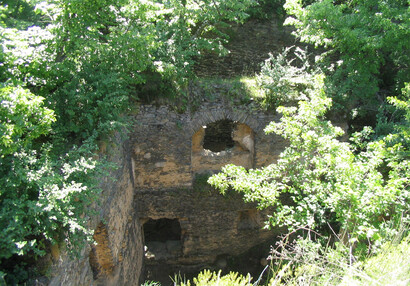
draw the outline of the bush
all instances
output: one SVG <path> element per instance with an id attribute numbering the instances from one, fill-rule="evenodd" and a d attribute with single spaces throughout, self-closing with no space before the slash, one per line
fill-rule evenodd
<path id="1" fill-rule="evenodd" d="M 85 239 L 91 234 L 87 227 L 89 217 L 85 215 L 87 207 L 95 200 L 98 193 L 97 182 L 98 175 L 103 169 L 104 163 L 95 161 L 91 156 L 94 149 L 93 144 L 85 144 L 80 148 L 73 148 L 63 155 L 58 152 L 50 142 L 43 139 L 50 135 L 51 125 L 54 120 L 54 112 L 43 105 L 43 98 L 33 95 L 27 90 L 20 87 L 3 86 L 0 91 L 1 102 L 0 111 L 0 124 L 2 131 L 0 141 L 0 270 L 7 274 L 4 279 L 9 283 L 13 284 L 23 282 L 27 277 L 25 262 L 26 258 L 31 257 L 30 262 L 36 257 L 44 255 L 49 245 L 65 241 L 66 247 L 75 253 L 80 251 Z"/>
<path id="2" fill-rule="evenodd" d="M 351 260 L 351 244 L 345 244 L 338 240 L 334 243 L 325 242 L 324 237 L 318 240 L 314 240 L 306 236 L 300 237 L 291 243 L 287 243 L 287 238 L 277 243 L 277 247 L 273 250 L 272 255 L 271 279 L 268 285 L 405 285 L 410 278 L 409 266 L 410 249 L 408 233 L 408 227 L 407 230 L 400 233 L 393 238 L 391 242 L 386 242 L 376 254 L 367 255 L 361 260 Z"/>
<path id="3" fill-rule="evenodd" d="M 278 161 L 264 168 L 247 170 L 242 167 L 230 165 L 225 166 L 220 173 L 211 177 L 208 181 L 223 193 L 232 190 L 243 193 L 245 201 L 257 202 L 260 208 L 271 206 L 276 211 L 268 218 L 272 226 L 286 226 L 291 230 L 306 226 L 315 230 L 327 227 L 327 223 L 336 223 L 349 232 L 352 241 L 361 242 L 365 245 L 369 242 L 376 246 L 386 238 L 385 233 L 393 231 L 391 224 L 409 216 L 409 191 L 410 165 L 408 160 L 396 156 L 384 139 L 369 143 L 365 151 L 357 153 L 348 142 L 341 142 L 336 138 L 344 133 L 341 129 L 332 125 L 324 116 L 331 103 L 330 99 L 325 96 L 323 89 L 323 77 L 317 76 L 315 88 L 306 90 L 309 99 L 299 102 L 299 107 L 281 107 L 277 109 L 283 115 L 279 122 L 272 122 L 264 129 L 268 133 L 273 132 L 288 140 L 290 145 L 282 152 Z M 400 132 L 402 138 L 407 138 L 393 148 L 402 150 L 403 154 L 409 154 L 405 143 L 409 136 Z"/>
<path id="4" fill-rule="evenodd" d="M 271 53 L 268 58 L 262 65 L 261 71 L 257 76 L 257 83 L 264 92 L 265 96 L 263 102 L 265 106 L 275 108 L 283 104 L 293 103 L 301 99 L 305 98 L 304 90 L 312 86 L 314 74 L 310 71 L 310 67 L 307 56 L 307 52 L 297 47 L 289 47 L 275 57 Z M 293 56 L 289 59 L 291 51 Z"/>
<path id="5" fill-rule="evenodd" d="M 217 273 L 209 270 L 205 270 L 199 273 L 197 277 L 193 278 L 193 285 L 200 286 L 249 286 L 253 285 L 251 282 L 252 278 L 249 274 L 246 276 L 241 275 L 235 272 L 231 272 L 226 275 L 221 275 L 221 270 Z M 186 282 L 178 281 L 174 281 L 174 285 L 185 286 L 190 286 L 191 282 L 189 280 Z"/>

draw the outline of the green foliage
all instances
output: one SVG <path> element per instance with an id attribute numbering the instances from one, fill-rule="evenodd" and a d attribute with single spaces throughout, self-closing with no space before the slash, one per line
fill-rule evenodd
<path id="1" fill-rule="evenodd" d="M 410 88 L 410 83 L 405 83 L 405 86 L 402 90 L 402 100 L 397 97 L 389 97 L 388 100 L 390 103 L 396 107 L 398 112 L 403 112 L 401 118 L 395 122 L 389 124 L 393 126 L 393 131 L 386 136 L 386 141 L 388 146 L 387 151 L 391 157 L 402 159 L 408 159 L 410 156 L 409 150 L 410 146 Z"/>
<path id="2" fill-rule="evenodd" d="M 288 140 L 289 145 L 282 153 L 278 161 L 264 168 L 247 170 L 241 167 L 230 165 L 224 167 L 221 172 L 207 181 L 224 193 L 232 190 L 243 194 L 245 201 L 256 202 L 260 208 L 271 207 L 275 211 L 269 218 L 270 225 L 286 226 L 291 230 L 303 228 L 313 229 L 309 232 L 328 230 L 328 224 L 337 225 L 337 231 L 346 231 L 348 239 L 334 248 L 326 248 L 310 240 L 300 239 L 295 242 L 287 263 L 271 284 L 282 282 L 290 285 L 336 283 L 347 281 L 347 286 L 356 283 L 377 283 L 370 273 L 358 271 L 361 265 L 352 266 L 355 256 L 362 257 L 399 232 L 397 224 L 409 222 L 409 111 L 408 58 L 409 36 L 409 7 L 407 1 L 306 1 L 288 0 L 284 6 L 291 16 L 286 22 L 296 27 L 295 33 L 302 41 L 327 48 L 321 58 L 327 77 L 316 74 L 305 64 L 306 55 L 296 66 L 286 59 L 287 50 L 276 58 L 272 57 L 266 62 L 258 78 L 260 86 L 265 90 L 266 103 L 274 106 L 294 100 L 300 100 L 298 107 L 279 107 L 277 111 L 283 114 L 280 122 L 272 122 L 264 130 L 268 133 L 274 132 Z M 369 111 L 374 115 L 379 111 L 376 129 L 368 127 L 353 135 L 352 143 L 340 142 L 337 138 L 344 133 L 326 119 L 326 113 L 331 105 L 330 94 L 338 104 L 342 103 L 352 115 L 366 117 Z M 399 90 L 405 86 L 401 95 Z"/>
<path id="3" fill-rule="evenodd" d="M 339 244 L 333 248 L 307 238 L 298 237 L 298 239 L 291 243 L 284 241 L 280 241 L 279 245 L 272 252 L 271 278 L 268 285 L 300 285 L 300 283 L 307 285 L 338 285 L 344 274 L 344 270 L 347 266 L 346 262 L 348 254 L 348 248 L 342 244 Z"/>
<path id="4" fill-rule="evenodd" d="M 126 128 L 128 120 L 124 115 L 128 112 L 143 86 L 150 84 L 150 74 L 160 75 L 160 83 L 171 87 L 158 90 L 172 90 L 186 101 L 184 94 L 188 79 L 193 77 L 192 68 L 194 61 L 205 49 L 225 53 L 223 46 L 228 36 L 221 31 L 232 22 L 243 22 L 248 16 L 247 9 L 257 3 L 253 0 L 230 1 L 208 0 L 167 1 L 103 0 L 64 0 L 58 1 L 20 0 L 16 1 L 3 1 L 0 10 L 0 79 L 1 85 L 0 196 L 0 273 L 6 273 L 6 282 L 12 284 L 23 282 L 27 279 L 27 266 L 32 262 L 31 258 L 44 254 L 50 244 L 64 242 L 66 249 L 78 252 L 91 233 L 87 226 L 91 211 L 90 204 L 96 201 L 99 192 L 98 177 L 111 165 L 101 159 L 96 161 L 97 141 L 114 131 Z"/>
<path id="5" fill-rule="evenodd" d="M 196 174 L 193 181 L 193 185 L 192 187 L 194 191 L 203 192 L 211 192 L 212 190 L 212 189 L 207 182 L 210 176 L 210 174 Z"/>
<path id="6" fill-rule="evenodd" d="M 91 158 L 93 146 L 85 144 L 80 148 L 74 148 L 64 155 L 58 153 L 50 142 L 43 143 L 51 131 L 51 124 L 55 119 L 53 111 L 44 106 L 43 98 L 34 95 L 21 87 L 14 87 L 9 85 L 1 87 L 0 125 L 2 133 L 0 144 L 1 157 L 0 165 L 0 271 L 7 274 L 5 278 L 8 283 L 14 284 L 22 282 L 28 277 L 23 264 L 19 265 L 15 261 L 23 261 L 29 257 L 35 257 L 44 255 L 48 245 L 64 241 L 67 248 L 75 253 L 79 251 L 84 239 L 89 239 L 91 234 L 87 227 L 89 217 L 86 213 L 88 205 L 97 200 L 98 191 L 97 187 L 97 179 L 102 170 L 102 162 L 97 162 Z"/>
<path id="7" fill-rule="evenodd" d="M 276 211 L 269 217 L 270 225 L 286 226 L 291 230 L 307 228 L 322 232 L 331 224 L 347 232 L 349 248 L 342 244 L 337 248 L 325 248 L 310 240 L 297 240 L 291 257 L 278 277 L 289 284 L 323 284 L 344 279 L 346 272 L 346 261 L 354 261 L 353 255 L 361 256 L 399 232 L 397 224 L 409 222 L 409 119 L 408 51 L 409 43 L 409 8 L 407 1 L 307 1 L 287 0 L 285 7 L 291 16 L 286 22 L 296 27 L 296 34 L 301 40 L 327 49 L 321 58 L 327 78 L 314 73 L 307 63 L 305 55 L 299 53 L 301 61 L 295 65 L 286 58 L 289 50 L 275 58 L 271 56 L 265 63 L 258 78 L 259 86 L 265 90 L 265 103 L 272 105 L 287 104 L 293 100 L 301 100 L 298 107 L 280 107 L 276 110 L 284 115 L 279 122 L 272 122 L 264 129 L 268 133 L 274 132 L 288 140 L 289 146 L 282 152 L 279 161 L 264 168 L 247 170 L 241 167 L 230 165 L 224 167 L 221 172 L 207 181 L 224 193 L 232 190 L 243 194 L 245 201 L 257 202 L 260 208 L 271 207 Z M 343 133 L 340 128 L 335 127 L 324 117 L 331 104 L 329 95 L 334 96 L 338 104 L 343 103 L 354 116 L 366 116 L 365 110 L 372 110 L 373 116 L 379 111 L 377 126 L 373 129 L 368 127 L 353 135 L 351 144 L 337 140 Z M 354 270 L 352 275 L 369 275 Z M 366 283 L 374 283 L 374 280 L 365 278 Z M 404 86 L 402 94 L 398 91 Z"/>
<path id="8" fill-rule="evenodd" d="M 199 79 L 194 82 L 196 88 L 200 89 L 199 95 L 205 96 L 209 99 L 221 98 L 224 97 L 236 104 L 243 105 L 255 101 L 261 107 L 265 109 L 275 108 L 282 104 L 291 105 L 306 97 L 305 90 L 312 88 L 316 71 L 313 71 L 308 59 L 307 51 L 300 48 L 292 46 L 285 49 L 275 57 L 271 53 L 268 59 L 264 61 L 261 67 L 261 72 L 252 77 L 240 77 L 224 79 L 218 78 L 203 78 Z M 192 96 L 191 102 L 200 104 L 203 98 L 196 98 Z"/>
<path id="9" fill-rule="evenodd" d="M 231 272 L 226 275 L 221 275 L 221 270 L 217 273 L 209 270 L 205 270 L 199 273 L 197 277 L 193 278 L 193 285 L 200 286 L 217 286 L 215 285 L 224 286 L 248 286 L 253 285 L 251 282 L 252 279 L 249 274 L 246 276 L 242 276 L 235 272 Z M 191 282 L 189 280 L 186 282 L 178 281 L 174 281 L 174 285 L 186 286 L 190 286 Z"/>
<path id="10" fill-rule="evenodd" d="M 369 144 L 367 150 L 356 154 L 348 143 L 338 141 L 337 137 L 344 133 L 339 129 L 323 118 L 332 101 L 323 94 L 323 77 L 318 76 L 313 89 L 307 90 L 308 100 L 299 102 L 299 107 L 279 107 L 278 112 L 284 114 L 279 123 L 272 122 L 264 129 L 268 133 L 275 132 L 289 141 L 289 146 L 282 152 L 278 161 L 264 168 L 247 170 L 242 167 L 228 165 L 223 168 L 221 173 L 210 178 L 209 182 L 223 193 L 231 189 L 243 193 L 246 201 L 257 202 L 260 208 L 273 206 L 275 211 L 269 219 L 271 225 L 287 226 L 291 230 L 307 226 L 314 229 L 324 226 L 335 219 L 342 227 L 348 231 L 352 241 L 368 241 L 377 242 L 382 240 L 383 233 L 393 230 L 388 226 L 388 221 L 399 221 L 403 216 L 408 218 L 409 200 L 409 192 L 408 187 L 410 175 L 409 162 L 386 154 L 386 143 L 382 140 Z M 386 173 L 381 173 L 380 169 L 386 161 L 389 169 Z"/>
<path id="11" fill-rule="evenodd" d="M 1 102 L 0 109 L 0 135 L 0 159 L 6 156 L 14 153 L 22 149 L 30 148 L 33 141 L 42 135 L 45 135 L 51 131 L 51 124 L 55 119 L 53 111 L 45 107 L 43 103 L 44 98 L 34 95 L 24 88 L 4 85 L 0 89 L 0 98 Z"/>
<path id="12" fill-rule="evenodd" d="M 36 7 L 36 12 L 44 16 L 50 24 L 45 27 L 38 25 L 22 30 L 2 28 L 5 79 L 12 78 L 19 80 L 37 94 L 47 98 L 51 109 L 56 111 L 58 133 L 64 133 L 63 137 L 80 143 L 91 135 L 99 136 L 124 125 L 125 119 L 120 116 L 129 106 L 130 97 L 138 95 L 137 90 L 149 81 L 152 73 L 159 74 L 161 87 L 155 90 L 174 90 L 166 93 L 173 95 L 181 101 L 187 103 L 185 96 L 188 79 L 193 77 L 192 69 L 195 58 L 199 57 L 204 50 L 211 50 L 222 54 L 226 52 L 223 46 L 229 36 L 221 31 L 230 22 L 243 22 L 248 16 L 245 12 L 248 7 L 256 4 L 255 0 L 227 1 L 167 1 L 163 3 L 156 1 L 136 1 L 128 0 L 106 1 L 66 1 L 55 2 L 41 2 Z M 171 87 L 164 88 L 163 84 Z"/>
<path id="13" fill-rule="evenodd" d="M 158 282 L 152 281 L 146 281 L 142 284 L 140 285 L 143 286 L 160 286 L 162 285 Z"/>
<path id="14" fill-rule="evenodd" d="M 329 71 L 328 84 L 339 103 L 357 108 L 355 113 L 363 116 L 369 116 L 376 113 L 379 104 L 385 100 L 386 90 L 398 96 L 405 81 L 409 80 L 410 15 L 410 8 L 407 1 L 385 0 L 332 1 L 334 0 L 310 1 L 310 5 L 303 5 L 301 0 L 288 0 L 284 6 L 290 16 L 285 23 L 296 26 L 296 34 L 302 41 L 327 48 L 327 52 L 322 55 L 332 63 L 332 67 Z"/>
<path id="15" fill-rule="evenodd" d="M 222 79 L 224 78 L 201 78 L 191 82 L 191 87 L 195 92 L 191 92 L 191 107 L 199 107 L 205 97 L 209 100 L 218 100 L 223 98 L 235 105 L 244 105 L 249 103 L 254 100 L 261 102 L 264 98 L 263 90 L 258 85 L 255 77 L 250 77 L 243 76 L 239 77 Z"/>
<path id="16" fill-rule="evenodd" d="M 264 94 L 263 104 L 267 107 L 275 108 L 282 104 L 294 102 L 305 97 L 303 90 L 312 86 L 314 74 L 310 70 L 310 65 L 307 56 L 307 52 L 297 47 L 289 47 L 275 57 L 271 53 L 268 59 L 263 63 L 260 74 L 257 75 L 257 84 Z M 293 50 L 294 57 L 289 60 L 289 53 Z"/>
<path id="17" fill-rule="evenodd" d="M 394 241 L 386 243 L 381 247 L 381 251 L 376 255 L 367 259 L 364 263 L 355 265 L 357 270 L 365 275 L 355 275 L 351 272 L 349 273 L 343 278 L 342 285 L 352 285 L 354 281 L 362 285 L 404 285 L 410 278 L 410 271 L 409 267 L 410 263 L 409 259 L 410 255 L 410 251 L 409 236 L 399 243 Z M 359 270 L 361 266 L 364 270 Z"/>
<path id="18" fill-rule="evenodd" d="M 409 278 L 409 253 L 410 249 L 408 241 L 408 237 L 402 240 L 400 234 L 391 242 L 385 243 L 377 254 L 372 256 L 367 256 L 364 261 L 353 261 L 350 263 L 346 263 L 349 259 L 349 247 L 339 242 L 336 243 L 337 247 L 330 247 L 307 238 L 299 238 L 296 242 L 290 243 L 280 242 L 277 248 L 273 252 L 271 257 L 273 262 L 272 269 L 272 277 L 269 282 L 269 285 L 405 285 Z"/>
<path id="19" fill-rule="evenodd" d="M 285 16 L 286 14 L 285 10 L 284 10 L 283 6 L 285 2 L 284 0 L 258 0 L 258 5 L 250 8 L 247 11 L 250 15 L 251 18 L 258 19 L 264 19 L 281 18 Z"/>
<path id="20" fill-rule="evenodd" d="M 172 0 L 160 5 L 160 18 L 156 25 L 157 41 L 161 44 L 155 54 L 154 65 L 156 70 L 172 81 L 182 93 L 187 83 L 187 79 L 193 77 L 193 67 L 195 59 L 199 57 L 205 51 L 211 51 L 221 55 L 228 53 L 222 44 L 226 44 L 229 37 L 222 29 L 228 27 L 230 22 L 242 22 L 249 16 L 246 12 L 248 8 L 256 5 L 258 1 L 252 0 L 230 1 L 212 0 L 192 1 L 194 0 L 180 1 Z"/>
<path id="21" fill-rule="evenodd" d="M 0 9 L 0 26 L 4 26 L 16 28 L 21 29 L 26 29 L 33 24 L 38 23 L 42 20 L 42 15 L 36 11 L 33 6 L 39 1 L 33 1 L 21 0 L 17 1 L 13 0 L 3 0 Z"/>

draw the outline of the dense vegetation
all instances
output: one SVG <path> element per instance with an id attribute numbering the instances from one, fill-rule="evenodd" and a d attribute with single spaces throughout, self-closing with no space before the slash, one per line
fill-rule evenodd
<path id="1" fill-rule="evenodd" d="M 115 130 L 126 129 L 127 108 L 139 100 L 153 100 L 152 86 L 158 96 L 174 95 L 173 104 L 184 107 L 188 101 L 186 92 L 188 81 L 194 77 L 193 66 L 204 50 L 225 54 L 224 45 L 228 39 L 226 29 L 232 22 L 243 22 L 249 17 L 267 18 L 272 13 L 289 13 L 287 23 L 295 26 L 295 33 L 302 41 L 319 47 L 317 61 L 310 61 L 301 49 L 287 49 L 283 55 L 269 57 L 255 79 L 263 97 L 260 103 L 270 107 L 286 104 L 294 105 L 277 109 L 283 114 L 282 122 L 270 124 L 265 131 L 283 135 L 291 143 L 278 162 L 260 170 L 245 170 L 239 167 L 229 166 L 209 181 L 223 192 L 234 190 L 244 193 L 245 199 L 258 202 L 260 207 L 275 206 L 277 211 L 270 219 L 270 225 L 285 225 L 294 230 L 302 228 L 328 235 L 333 230 L 347 233 L 351 247 L 347 247 L 350 261 L 372 250 L 399 233 L 399 227 L 408 225 L 409 194 L 410 94 L 409 76 L 410 22 L 409 4 L 407 0 L 301 1 L 248 0 L 234 1 L 212 0 L 155 1 L 121 0 L 5 0 L 0 7 L 0 97 L 0 275 L 11 285 L 29 280 L 28 269 L 36 257 L 43 255 L 52 244 L 64 242 L 67 249 L 75 251 L 92 234 L 86 226 L 90 217 L 89 205 L 97 200 L 99 190 L 96 179 L 112 166 L 101 157 L 97 159 L 97 142 Z M 356 131 L 349 142 L 339 142 L 341 131 L 326 119 L 331 112 L 346 116 Z M 209 280 L 217 277 L 207 272 Z M 292 54 L 298 57 L 291 62 Z"/>
<path id="2" fill-rule="evenodd" d="M 185 88 L 188 80 L 192 75 L 193 60 L 205 50 L 225 53 L 223 45 L 228 36 L 220 30 L 229 23 L 242 21 L 247 17 L 246 10 L 257 3 L 253 0 L 231 1 L 136 1 L 132 0 L 100 1 L 85 0 L 15 1 L 3 1 L 0 7 L 1 57 L 0 157 L 0 277 L 5 275 L 6 283 L 15 284 L 29 279 L 27 269 L 36 257 L 44 254 L 51 244 L 64 242 L 67 249 L 75 252 L 91 233 L 87 226 L 90 215 L 88 206 L 95 201 L 99 191 L 96 180 L 110 165 L 101 158 L 96 160 L 97 142 L 113 131 L 125 127 L 127 107 L 144 95 L 144 86 L 155 83 L 157 87 L 155 93 L 164 94 L 167 89 L 178 95 L 174 101 L 186 102 Z"/>
<path id="3" fill-rule="evenodd" d="M 303 41 L 325 49 L 312 66 L 301 49 L 296 49 L 296 64 L 286 57 L 290 50 L 266 61 L 258 78 L 260 87 L 264 90 L 266 104 L 288 104 L 277 109 L 283 115 L 279 123 L 272 122 L 264 129 L 268 133 L 276 133 L 289 141 L 289 146 L 282 152 L 278 162 L 261 169 L 247 170 L 241 167 L 230 165 L 224 167 L 221 173 L 210 178 L 209 182 L 223 193 L 231 190 L 243 193 L 246 201 L 257 202 L 260 208 L 271 207 L 275 210 L 266 226 L 285 226 L 296 235 L 300 235 L 294 244 L 280 243 L 277 250 L 272 252 L 279 270 L 271 283 L 310 284 L 336 284 L 363 283 L 367 285 L 388 279 L 371 267 L 372 277 L 356 269 L 362 260 L 369 264 L 369 255 L 379 252 L 381 245 L 407 236 L 409 220 L 410 140 L 409 27 L 410 8 L 407 1 L 310 1 L 304 4 L 296 0 L 287 0 L 284 7 L 290 16 L 286 22 L 295 26 L 295 34 Z M 351 123 L 352 133 L 348 142 L 339 141 L 343 131 L 328 120 L 329 113 L 345 116 Z M 402 267 L 401 277 L 388 283 L 402 283 L 409 278 L 406 263 Z M 297 106 L 287 103 L 299 99 Z"/>

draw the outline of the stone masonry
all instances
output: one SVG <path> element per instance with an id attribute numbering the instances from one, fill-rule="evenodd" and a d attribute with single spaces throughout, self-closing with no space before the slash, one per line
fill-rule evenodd
<path id="1" fill-rule="evenodd" d="M 149 221 L 174 220 L 179 223 L 180 235 L 178 241 L 158 238 L 163 241 L 145 241 L 145 260 L 149 275 L 150 266 L 161 265 L 176 266 L 187 265 L 200 269 L 209 267 L 217 262 L 220 256 L 237 256 L 257 245 L 268 241 L 272 242 L 274 237 L 278 232 L 262 230 L 268 211 L 258 211 L 255 205 L 244 203 L 240 195 L 232 194 L 225 197 L 209 187 L 206 183 L 206 178 L 211 174 L 219 171 L 221 167 L 229 163 L 233 163 L 249 168 L 261 167 L 276 160 L 286 144 L 282 137 L 264 134 L 263 128 L 272 120 L 278 120 L 278 116 L 242 106 L 239 108 L 225 102 L 204 102 L 199 110 L 192 114 L 188 112 L 179 114 L 164 106 L 157 107 L 150 105 L 140 106 L 135 119 L 136 124 L 132 132 L 132 172 L 135 183 L 135 206 L 137 218 L 144 224 Z M 218 152 L 214 152 L 203 148 L 205 130 L 209 125 L 222 120 L 228 120 L 233 122 L 235 126 L 231 133 L 232 139 L 235 143 L 234 147 Z M 173 236 L 164 232 L 163 236 Z"/>

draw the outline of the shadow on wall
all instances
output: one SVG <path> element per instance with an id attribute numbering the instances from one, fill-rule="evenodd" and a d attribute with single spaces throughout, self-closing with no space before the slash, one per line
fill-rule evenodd
<path id="1" fill-rule="evenodd" d="M 94 281 L 98 279 L 98 278 L 110 275 L 114 269 L 114 264 L 111 251 L 109 247 L 108 233 L 107 232 L 106 226 L 104 223 L 100 222 L 95 231 L 93 237 L 95 241 L 95 245 L 91 245 L 91 250 L 89 256 L 89 261 L 93 274 Z"/>

